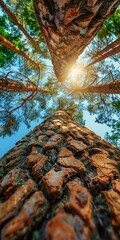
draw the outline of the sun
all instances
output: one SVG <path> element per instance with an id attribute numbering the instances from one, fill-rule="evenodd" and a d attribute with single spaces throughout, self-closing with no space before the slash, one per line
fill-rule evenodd
<path id="1" fill-rule="evenodd" d="M 75 79 L 79 77 L 81 72 L 80 66 L 76 65 L 72 67 L 70 73 L 71 74 L 69 74 L 71 79 Z"/>
<path id="2" fill-rule="evenodd" d="M 70 68 L 68 78 L 68 82 L 70 83 L 71 87 L 74 86 L 75 86 L 79 85 L 82 79 L 83 73 L 84 73 L 83 68 L 84 68 L 83 64 L 77 63 L 76 63 Z"/>

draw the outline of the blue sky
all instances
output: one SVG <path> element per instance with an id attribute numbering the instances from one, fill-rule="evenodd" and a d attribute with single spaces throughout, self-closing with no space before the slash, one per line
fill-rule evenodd
<path id="1" fill-rule="evenodd" d="M 34 122 L 31 123 L 31 127 L 30 128 L 26 128 L 28 127 L 23 123 L 21 125 L 18 131 L 19 132 L 15 132 L 12 136 L 8 137 L 10 136 L 7 136 L 3 138 L 1 136 L 0 141 L 0 157 L 1 157 L 8 151 L 15 146 L 16 141 L 17 142 L 28 133 L 35 128 L 35 126 L 39 125 L 40 124 L 42 120 L 40 118 L 39 122 L 34 121 Z"/>

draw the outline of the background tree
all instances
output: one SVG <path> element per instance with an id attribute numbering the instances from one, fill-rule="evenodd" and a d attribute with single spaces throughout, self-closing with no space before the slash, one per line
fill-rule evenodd
<path id="1" fill-rule="evenodd" d="M 42 51 L 42 56 L 49 58 L 49 53 L 47 48 L 43 37 L 40 31 L 39 26 L 36 20 L 35 14 L 34 12 L 33 1 L 29 0 L 27 0 L 25 3 L 23 0 L 19 1 L 16 1 L 13 5 L 13 1 L 10 0 L 6 2 L 13 13 L 17 18 L 22 25 L 30 35 L 36 42 L 40 47 L 40 48 Z M 32 49 L 33 54 L 34 53 L 36 52 L 35 49 Z M 26 45 L 28 44 L 26 41 Z"/>
<path id="2" fill-rule="evenodd" d="M 14 44 L 21 49 L 22 45 L 20 41 L 21 37 L 21 34 L 19 30 L 13 23 L 8 16 L 3 14 L 0 18 L 0 24 L 1 28 L 0 29 L 0 35 L 1 35 L 9 40 L 13 42 L 13 44 Z M 5 66 L 6 69 L 8 65 L 8 63 L 9 63 L 13 64 L 12 63 L 14 57 L 16 58 L 15 54 L 14 53 L 14 52 L 2 45 L 0 45 L 0 68 L 3 68 Z"/>
<path id="3" fill-rule="evenodd" d="M 108 96 L 109 95 L 105 96 L 104 94 L 100 94 L 99 96 L 95 95 L 93 96 L 92 94 L 88 96 L 86 96 L 88 104 L 88 109 L 92 115 L 93 114 L 98 114 L 98 118 L 97 115 L 96 116 L 96 122 L 100 123 L 104 123 L 111 126 L 112 130 L 112 134 L 111 132 L 109 139 L 112 143 L 112 139 L 113 139 L 113 143 L 117 144 L 119 147 L 119 129 L 117 126 L 116 128 L 117 122 L 119 127 L 119 121 L 120 101 L 119 96 L 112 95 Z M 118 8 L 112 16 L 107 19 L 104 23 L 103 27 L 96 36 L 87 48 L 83 57 L 81 55 L 81 60 L 84 56 L 84 62 L 85 60 L 88 64 L 90 62 L 92 57 L 97 56 L 98 52 L 99 52 L 106 47 L 106 48 L 116 40 L 119 41 L 119 36 L 120 30 L 119 32 L 120 20 L 120 9 Z M 112 81 L 119 80 L 120 76 L 120 69 L 119 54 L 117 54 L 108 59 L 106 59 L 92 66 L 90 66 L 86 69 L 86 73 L 84 75 L 84 80 L 83 87 L 85 87 L 108 82 Z M 111 118 L 114 123 L 111 123 L 110 117 L 108 117 L 111 113 L 112 118 Z M 115 105 L 118 106 L 115 111 L 113 106 Z M 104 116 L 104 121 L 102 120 L 101 115 Z M 100 105 L 104 106 L 101 109 Z M 115 137 L 114 134 L 114 128 L 115 130 Z M 116 140 L 114 142 L 114 136 Z M 108 140 L 108 134 L 106 137 L 107 137 Z M 96 109 L 96 111 L 93 110 Z"/>
<path id="4" fill-rule="evenodd" d="M 119 120 L 117 121 L 113 121 L 111 134 L 108 133 L 108 131 L 105 135 L 105 139 L 110 142 L 119 147 L 120 149 L 120 136 L 119 138 L 120 134 L 120 121 Z"/>
<path id="5" fill-rule="evenodd" d="M 97 36 L 100 40 L 105 42 L 106 40 L 106 44 L 107 44 L 112 41 L 114 40 L 112 39 L 119 38 L 120 36 L 120 8 L 119 5 L 115 12 L 116 13 L 112 14 L 113 15 L 109 17 L 104 23 L 103 27 L 102 27 L 97 35 Z"/>
<path id="6" fill-rule="evenodd" d="M 32 59 L 17 47 L 14 45 L 9 41 L 7 39 L 0 35 L 0 44 L 3 45 L 13 51 L 18 54 L 24 58 L 25 58 L 31 62 L 33 63 L 31 64 L 33 64 L 39 68 L 40 68 L 40 65 Z"/>
<path id="7" fill-rule="evenodd" d="M 44 92 L 49 92 L 49 90 L 41 88 L 37 85 L 31 81 L 29 79 L 29 84 L 25 84 L 11 79 L 5 76 L 1 76 L 3 77 L 0 77 L 0 91 L 5 92 L 33 92 L 33 93 L 37 92 L 46 93 Z"/>
<path id="8" fill-rule="evenodd" d="M 7 14 L 15 24 L 15 25 L 19 26 L 18 27 L 23 33 L 30 41 L 34 47 L 38 50 L 38 52 L 42 53 L 41 49 L 40 48 L 34 40 L 26 31 L 21 24 L 20 24 L 15 16 L 10 10 L 5 3 L 1 0 L 0 5 L 1 7 L 2 5 L 2 7 Z"/>
<path id="9" fill-rule="evenodd" d="M 32 80 L 25 78 L 24 80 L 18 77 L 11 74 L 11 76 L 5 76 L 0 78 L 2 91 L 0 93 L 0 98 L 1 102 L 0 107 L 0 121 L 2 125 L 1 126 L 0 135 L 6 136 L 4 135 L 8 134 L 10 135 L 16 130 L 18 130 L 20 122 L 24 122 L 29 127 L 30 127 L 30 123 L 28 122 L 35 120 L 35 119 L 40 117 L 40 114 L 41 106 L 44 100 L 44 98 L 43 94 L 49 91 L 47 90 L 37 86 Z M 17 81 L 15 80 L 13 79 L 17 79 Z M 6 87 L 7 85 L 7 89 L 6 91 Z M 12 93 L 7 93 L 10 92 Z"/>
<path id="10" fill-rule="evenodd" d="M 93 58 L 92 56 L 92 61 L 89 63 L 87 67 L 88 67 L 94 64 L 104 60 L 105 59 L 114 55 L 120 53 L 120 39 L 118 39 L 114 41 L 101 50 L 94 54 Z"/>

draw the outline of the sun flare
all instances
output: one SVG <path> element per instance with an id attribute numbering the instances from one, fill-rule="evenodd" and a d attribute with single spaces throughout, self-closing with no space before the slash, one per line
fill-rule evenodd
<path id="1" fill-rule="evenodd" d="M 75 63 L 70 69 L 68 77 L 68 83 L 70 83 L 70 88 L 73 88 L 71 87 L 75 88 L 79 85 L 81 85 L 83 76 L 84 74 L 84 66 L 82 62 L 82 64 L 80 63 Z"/>
<path id="2" fill-rule="evenodd" d="M 70 78 L 74 78 L 74 79 L 78 78 L 81 72 L 80 66 L 73 66 L 71 69 L 70 74 Z"/>

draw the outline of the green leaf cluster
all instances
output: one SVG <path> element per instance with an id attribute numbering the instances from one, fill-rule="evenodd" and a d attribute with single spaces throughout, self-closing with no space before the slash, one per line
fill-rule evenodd
<path id="1" fill-rule="evenodd" d="M 120 36 L 120 8 L 116 9 L 115 13 L 108 18 L 104 23 L 103 28 L 99 31 L 98 35 L 97 33 L 98 38 L 102 39 L 106 37 L 104 36 L 111 37 L 115 37 L 119 38 Z"/>
<path id="2" fill-rule="evenodd" d="M 22 45 L 21 41 L 21 37 L 22 35 L 19 29 L 18 29 L 7 15 L 8 14 L 3 13 L 3 14 L 0 18 L 0 35 L 1 35 L 7 39 L 11 42 L 16 46 L 20 48 L 21 50 Z M 0 45 L 0 68 L 4 67 L 9 64 L 12 63 L 13 58 L 14 60 L 15 53 L 6 47 L 2 45 Z"/>

